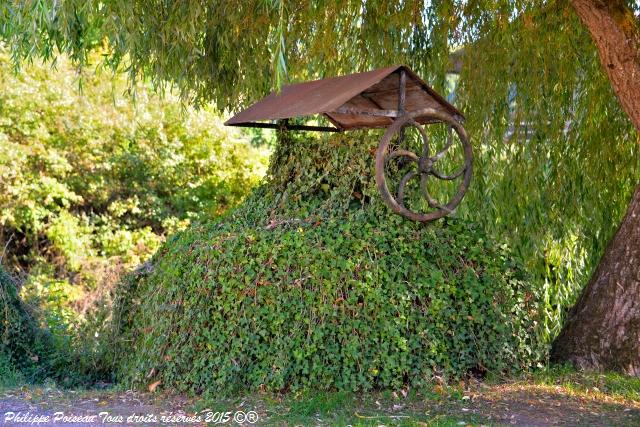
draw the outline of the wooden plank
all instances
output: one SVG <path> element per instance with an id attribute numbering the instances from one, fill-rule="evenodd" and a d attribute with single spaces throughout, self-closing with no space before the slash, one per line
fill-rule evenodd
<path id="1" fill-rule="evenodd" d="M 405 110 L 406 92 L 406 75 L 405 71 L 401 69 L 399 79 L 399 92 L 398 111 L 401 115 Z"/>
<path id="2" fill-rule="evenodd" d="M 312 131 L 331 132 L 342 132 L 342 129 L 331 127 L 319 126 L 297 125 L 271 123 L 249 122 L 244 123 L 232 124 L 230 126 L 244 127 L 257 128 L 278 129 L 293 130 Z"/>
<path id="3" fill-rule="evenodd" d="M 387 117 L 394 118 L 399 116 L 399 112 L 396 110 L 387 110 L 377 109 L 361 108 L 341 107 L 334 111 L 339 114 L 344 114 L 360 116 Z"/>

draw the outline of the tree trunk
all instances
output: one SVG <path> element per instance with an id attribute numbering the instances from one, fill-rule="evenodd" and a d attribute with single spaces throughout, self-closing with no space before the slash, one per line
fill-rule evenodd
<path id="1" fill-rule="evenodd" d="M 568 361 L 583 369 L 610 370 L 618 370 L 640 377 L 640 186 L 638 186 L 627 213 L 619 229 L 609 244 L 601 261 L 585 290 L 571 312 L 564 328 L 554 344 L 552 356 L 554 360 Z"/>
<path id="2" fill-rule="evenodd" d="M 570 362 L 583 369 L 622 371 L 640 377 L 640 184 L 636 190 L 622 224 L 610 242 L 595 272 L 578 301 L 570 312 L 565 326 L 553 345 L 552 360 Z M 607 73 L 617 97 L 636 128 L 640 131 L 640 57 L 637 19 L 622 1 L 584 0 L 573 0 L 573 7 L 583 23 L 589 30 L 598 49 L 601 62 Z"/>
<path id="3" fill-rule="evenodd" d="M 574 0 L 572 3 L 575 11 L 583 23 L 589 30 L 598 50 L 601 63 L 606 71 L 615 93 L 623 108 L 636 128 L 640 132 L 640 44 L 637 20 L 633 13 L 622 0 Z"/>

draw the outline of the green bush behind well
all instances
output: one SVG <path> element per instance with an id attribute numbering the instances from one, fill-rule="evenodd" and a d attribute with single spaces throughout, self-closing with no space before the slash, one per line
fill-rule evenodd
<path id="1" fill-rule="evenodd" d="M 384 387 L 417 386 L 434 381 L 434 377 L 457 378 L 473 372 L 498 372 L 529 367 L 545 353 L 538 337 L 539 295 L 509 248 L 491 240 L 474 224 L 454 218 L 426 225 L 411 222 L 393 214 L 381 204 L 372 177 L 372 151 L 381 135 L 358 132 L 321 139 L 282 137 L 274 155 L 267 181 L 237 208 L 217 221 L 195 225 L 171 237 L 150 262 L 120 283 L 114 310 L 114 360 L 119 379 L 126 385 L 146 385 L 160 380 L 163 386 L 180 391 L 230 393 L 238 391 L 320 389 L 361 390 Z"/>
<path id="2" fill-rule="evenodd" d="M 34 61 L 15 73 L 8 54 L 0 46 L 0 258 L 12 272 L 19 271 L 24 283 L 21 292 L 28 304 L 45 309 L 43 321 L 53 328 L 75 322 L 77 315 L 86 313 L 97 299 L 111 288 L 121 273 L 150 258 L 168 235 L 196 220 L 214 218 L 239 202 L 259 181 L 266 170 L 267 150 L 253 145 L 239 131 L 223 127 L 219 115 L 209 109 L 196 110 L 186 106 L 168 91 L 162 99 L 141 83 L 135 86 L 135 98 L 124 93 L 128 87 L 126 77 L 92 66 L 78 71 L 62 56 L 54 66 Z M 98 60 L 100 52 L 94 52 L 91 57 Z"/>

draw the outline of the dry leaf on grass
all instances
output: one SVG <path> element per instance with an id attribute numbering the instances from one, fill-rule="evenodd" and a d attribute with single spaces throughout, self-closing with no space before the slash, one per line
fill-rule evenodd
<path id="1" fill-rule="evenodd" d="M 161 383 L 161 382 L 159 379 L 158 381 L 151 383 L 148 387 L 149 392 L 154 393 L 157 388 Z"/>

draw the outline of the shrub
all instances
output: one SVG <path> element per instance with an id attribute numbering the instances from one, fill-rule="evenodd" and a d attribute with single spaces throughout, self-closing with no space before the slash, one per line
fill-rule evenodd
<path id="1" fill-rule="evenodd" d="M 91 322 L 79 324 L 64 300 L 67 293 L 46 282 L 52 288 L 39 295 L 31 295 L 31 301 L 26 301 L 21 298 L 15 281 L 0 266 L 0 386 L 12 386 L 23 383 L 40 383 L 46 380 L 52 381 L 61 387 L 84 385 L 88 385 L 97 381 L 112 380 L 111 371 L 105 368 L 102 349 L 95 349 L 96 332 L 102 332 L 100 325 L 106 324 L 105 319 L 96 317 Z M 63 281 L 53 283 L 58 286 L 71 286 Z M 96 312 L 98 316 L 109 312 L 108 308 Z M 35 276 L 30 276 L 29 280 L 39 280 Z M 32 301 L 40 298 L 43 301 Z"/>
<path id="2" fill-rule="evenodd" d="M 20 299 L 14 280 L 0 267 L 0 372 L 4 378 L 0 383 L 4 384 L 19 381 L 17 380 L 36 381 L 41 380 L 47 377 L 56 369 L 56 360 L 52 355 L 54 344 L 52 336 L 39 326 L 36 316 Z"/>
<path id="3" fill-rule="evenodd" d="M 50 282 L 64 281 L 89 293 L 108 285 L 119 270 L 132 267 L 149 258 L 158 248 L 166 234 L 186 226 L 190 221 L 215 217 L 238 203 L 261 178 L 266 168 L 266 150 L 254 147 L 236 130 L 224 128 L 218 115 L 206 109 L 196 110 L 186 107 L 169 93 L 162 99 L 150 93 L 143 84 L 138 84 L 136 101 L 122 95 L 127 87 L 124 76 L 111 74 L 99 68 L 87 68 L 81 74 L 63 58 L 59 58 L 56 67 L 35 63 L 14 74 L 7 53 L 0 48 L 0 229 L 0 246 L 8 249 L 4 261 L 27 272 L 39 272 L 38 283 L 48 282 L 41 273 L 46 271 Z M 31 280 L 25 284 L 25 293 L 31 293 Z M 82 90 L 77 86 L 81 77 Z"/>
<path id="4" fill-rule="evenodd" d="M 33 352 L 33 344 L 37 336 L 37 325 L 33 318 L 23 306 L 18 296 L 17 290 L 12 278 L 0 267 L 0 352 L 2 359 L 2 364 L 7 371 L 16 366 L 22 368 L 30 363 L 33 358 L 38 358 L 39 356 Z"/>
<path id="5" fill-rule="evenodd" d="M 144 384 L 160 380 L 166 387 L 197 392 L 206 390 L 225 393 L 262 389 L 274 390 L 321 389 L 359 390 L 427 384 L 437 375 L 455 379 L 474 371 L 499 371 L 524 368 L 536 362 L 544 352 L 537 335 L 538 296 L 519 263 L 506 246 L 489 240 L 475 225 L 453 218 L 426 225 L 410 222 L 389 212 L 379 200 L 372 177 L 372 152 L 380 135 L 375 132 L 333 136 L 328 139 L 281 140 L 274 154 L 268 180 L 242 204 L 220 220 L 192 226 L 169 239 L 146 267 L 125 278 L 118 289 L 114 315 L 114 332 L 117 372 L 125 384 Z"/>
<path id="6" fill-rule="evenodd" d="M 24 382 L 22 375 L 15 367 L 9 357 L 4 353 L 0 351 L 0 390 L 5 387 L 13 387 Z"/>

